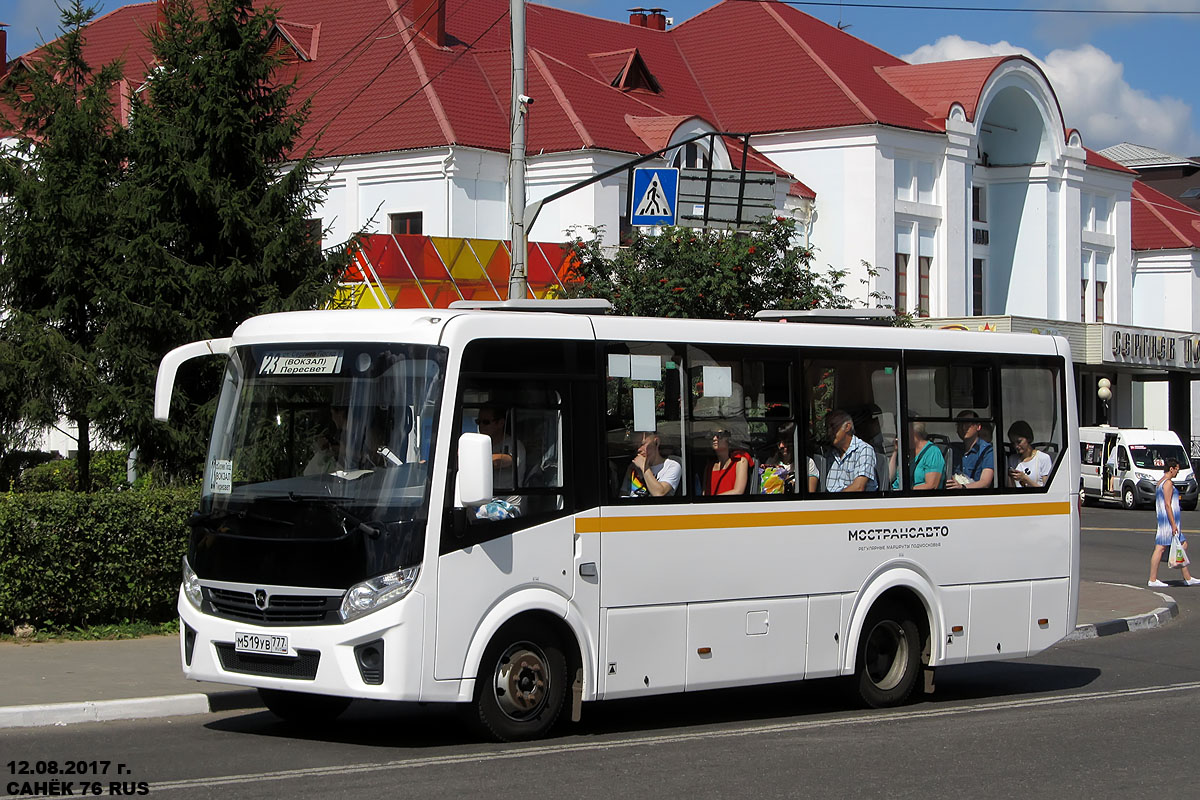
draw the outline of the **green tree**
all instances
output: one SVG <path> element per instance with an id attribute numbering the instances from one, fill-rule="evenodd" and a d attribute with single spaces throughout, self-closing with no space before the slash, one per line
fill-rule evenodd
<path id="1" fill-rule="evenodd" d="M 215 358 L 193 362 L 178 375 L 170 427 L 152 420 L 153 385 L 159 361 L 168 349 L 193 340 L 226 336 L 245 319 L 258 313 L 315 308 L 329 298 L 348 255 L 323 253 L 311 219 L 323 198 L 326 184 L 316 179 L 312 154 L 291 152 L 308 112 L 307 103 L 294 103 L 294 83 L 279 80 L 280 59 L 271 53 L 268 34 L 275 19 L 274 9 L 256 9 L 252 0 L 207 0 L 168 4 L 165 24 L 149 31 L 155 59 L 145 90 L 134 97 L 130 123 L 130 174 L 123 188 L 128 257 L 138 268 L 129 282 L 112 290 L 129 313 L 105 332 L 101 343 L 113 353 L 114 380 L 107 407 L 122 410 L 121 437 L 137 445 L 144 461 L 156 462 L 172 475 L 193 474 L 202 462 L 221 367 Z"/>
<path id="2" fill-rule="evenodd" d="M 748 233 L 736 234 L 721 231 L 668 227 L 656 236 L 636 231 L 627 245 L 611 255 L 601 243 L 598 228 L 589 228 L 586 240 L 575 232 L 571 245 L 575 261 L 569 276 L 568 295 L 576 297 L 598 297 L 610 300 L 617 314 L 628 315 L 730 319 L 745 319 L 766 308 L 786 309 L 849 308 L 853 304 L 843 295 L 845 271 L 832 269 L 822 272 L 812 269 L 813 251 L 796 244 L 794 220 L 770 218 Z"/>
<path id="3" fill-rule="evenodd" d="M 0 322 L 0 393 L 5 399 L 4 422 L 9 436 L 23 424 L 47 426 L 67 417 L 78 427 L 78 484 L 81 491 L 90 488 L 90 455 L 93 423 L 103 416 L 100 408 L 106 364 L 98 347 L 107 315 L 103 288 L 119 278 L 122 267 L 119 242 L 111 221 L 117 216 L 116 190 L 122 178 L 126 137 L 114 116 L 115 85 L 121 78 L 121 64 L 115 61 L 94 71 L 84 58 L 85 28 L 95 11 L 75 0 L 61 9 L 61 35 L 41 49 L 32 67 L 10 76 L 3 84 L 3 102 L 9 113 L 0 119 L 13 143 L 0 154 L 0 301 L 4 316 Z"/>

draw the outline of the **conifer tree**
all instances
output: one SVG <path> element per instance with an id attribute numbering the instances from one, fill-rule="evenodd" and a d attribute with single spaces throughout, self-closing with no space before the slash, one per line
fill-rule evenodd
<path id="1" fill-rule="evenodd" d="M 118 378 L 108 406 L 124 408 L 123 438 L 138 445 L 143 459 L 156 462 L 175 474 L 193 474 L 201 466 L 220 374 L 219 359 L 193 361 L 178 373 L 170 427 L 152 421 L 152 391 L 159 360 L 170 348 L 194 340 L 227 336 L 245 319 L 258 313 L 315 308 L 330 296 L 348 255 L 323 253 L 311 218 L 323 198 L 324 184 L 316 180 L 311 156 L 291 152 L 307 114 L 307 103 L 294 103 L 294 83 L 280 79 L 280 59 L 272 53 L 269 35 L 275 19 L 274 9 L 256 9 L 252 0 L 197 0 L 168 4 L 165 22 L 150 31 L 155 62 L 143 90 L 134 97 L 130 123 L 130 173 L 124 187 L 128 258 L 137 265 L 134 277 L 116 292 L 133 301 L 125 319 L 106 330 L 103 344 L 119 356 L 112 362 Z"/>
<path id="2" fill-rule="evenodd" d="M 2 87 L 5 114 L 0 115 L 0 135 L 15 142 L 0 152 L 0 343 L 4 421 L 10 430 L 19 423 L 47 426 L 66 418 L 75 423 L 78 431 L 78 488 L 90 489 L 90 457 L 93 422 L 98 420 L 106 366 L 97 346 L 108 312 L 103 298 L 104 287 L 120 279 L 119 243 L 112 222 L 116 215 L 115 191 L 122 177 L 125 135 L 114 117 L 115 86 L 121 76 L 121 65 L 115 62 L 93 70 L 84 57 L 85 28 L 95 12 L 74 0 L 62 8 L 60 36 L 39 50 L 31 66 L 7 77 Z"/>

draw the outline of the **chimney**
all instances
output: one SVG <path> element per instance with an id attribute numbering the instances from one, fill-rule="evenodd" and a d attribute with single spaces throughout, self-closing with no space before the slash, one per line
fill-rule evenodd
<path id="1" fill-rule="evenodd" d="M 414 24 L 418 31 L 436 46 L 443 47 L 447 46 L 446 23 L 446 0 L 417 0 L 415 4 L 415 19 Z"/>
<path id="2" fill-rule="evenodd" d="M 662 31 L 666 31 L 666 22 L 665 9 L 659 8 L 650 8 L 646 26 L 652 29 Z"/>
<path id="3" fill-rule="evenodd" d="M 646 9 L 640 7 L 630 8 L 629 24 L 638 27 L 647 27 L 647 22 Z"/>
<path id="4" fill-rule="evenodd" d="M 6 23 L 0 23 L 0 78 L 4 77 L 7 73 L 7 69 L 6 28 Z"/>

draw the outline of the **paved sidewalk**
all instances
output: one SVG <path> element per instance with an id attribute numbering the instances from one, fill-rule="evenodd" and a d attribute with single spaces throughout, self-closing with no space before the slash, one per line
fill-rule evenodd
<path id="1" fill-rule="evenodd" d="M 257 692 L 246 688 L 186 680 L 181 673 L 179 637 L 175 636 L 129 640 L 34 643 L 26 644 L 0 642 L 0 729 L 112 719 L 163 716 L 260 707 Z M 1172 597 L 1145 588 L 1116 584 L 1085 582 L 1081 584 L 1078 628 L 1068 639 L 1088 638 L 1160 626 L 1178 613 Z"/>

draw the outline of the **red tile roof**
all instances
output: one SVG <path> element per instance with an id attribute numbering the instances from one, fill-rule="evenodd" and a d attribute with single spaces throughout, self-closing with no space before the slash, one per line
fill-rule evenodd
<path id="1" fill-rule="evenodd" d="M 1139 175 L 1136 171 L 1128 168 L 1121 164 L 1110 159 L 1091 149 L 1085 148 L 1087 166 L 1097 168 L 1104 169 L 1130 175 Z"/>
<path id="2" fill-rule="evenodd" d="M 1200 213 L 1140 181 L 1134 181 L 1132 191 L 1131 214 L 1132 221 L 1131 242 L 1133 251 L 1187 249 L 1200 249 Z"/>
<path id="3" fill-rule="evenodd" d="M 530 154 L 590 149 L 646 154 L 673 131 L 672 122 L 698 116 L 721 130 L 758 133 L 878 124 L 932 132 L 942 131 L 950 104 L 959 102 L 971 117 L 988 76 L 1010 56 L 914 66 L 779 1 L 726 0 L 667 32 L 539 5 L 527 5 L 527 93 L 539 101 L 528 111 L 527 146 Z M 279 30 L 305 59 L 283 67 L 281 78 L 297 80 L 297 99 L 311 98 L 310 117 L 297 148 L 325 157 L 460 145 L 500 151 L 508 150 L 510 86 L 508 0 L 446 0 L 447 47 L 413 34 L 413 4 L 399 0 L 273 0 L 279 8 Z M 143 83 L 151 58 L 144 32 L 157 20 L 155 2 L 119 8 L 93 21 L 87 35 L 88 58 L 95 64 L 123 57 L 130 91 Z M 633 63 L 639 57 L 661 91 L 613 86 L 614 77 Z M 752 150 L 768 168 L 787 174 Z M 1089 155 L 1089 164 L 1112 168 Z"/>

